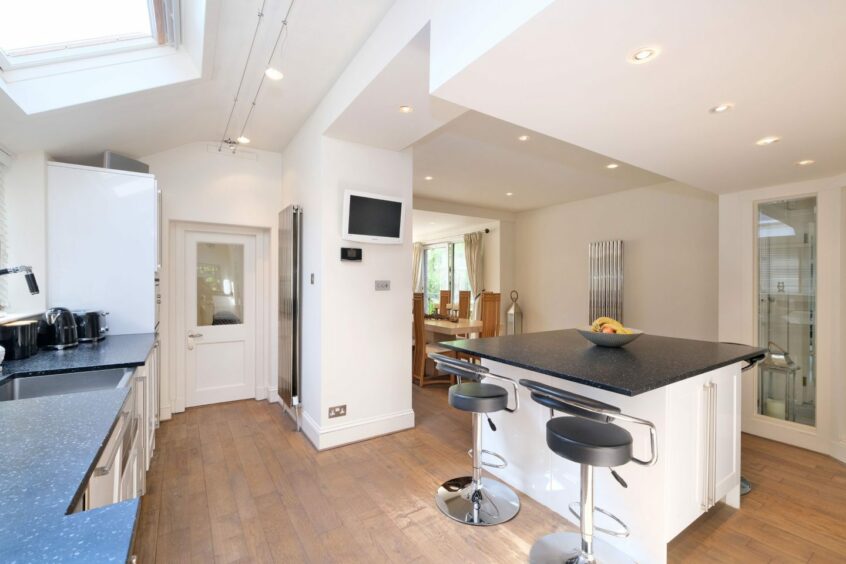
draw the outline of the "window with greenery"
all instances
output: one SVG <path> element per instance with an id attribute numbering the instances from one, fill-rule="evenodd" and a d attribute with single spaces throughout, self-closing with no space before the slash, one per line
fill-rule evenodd
<path id="1" fill-rule="evenodd" d="M 425 307 L 426 313 L 435 313 L 439 305 L 441 290 L 449 290 L 452 296 L 451 303 L 457 303 L 459 291 L 471 290 L 468 277 L 463 242 L 446 242 L 427 246 L 424 250 L 424 263 L 423 280 Z"/>

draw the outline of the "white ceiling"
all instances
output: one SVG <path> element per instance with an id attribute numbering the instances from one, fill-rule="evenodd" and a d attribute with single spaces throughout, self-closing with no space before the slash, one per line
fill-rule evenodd
<path id="1" fill-rule="evenodd" d="M 621 2 L 557 1 L 447 82 L 435 94 L 457 103 L 680 181 L 715 192 L 727 192 L 838 174 L 846 170 L 846 2 L 827 0 L 740 0 Z M 647 64 L 633 65 L 627 59 L 634 50 L 648 45 L 660 48 L 660 55 Z M 725 101 L 735 104 L 735 109 L 717 116 L 707 110 Z M 782 136 L 782 141 L 767 147 L 755 146 L 755 140 L 770 135 Z M 793 163 L 802 159 L 815 159 L 817 164 L 800 168 Z"/>
<path id="2" fill-rule="evenodd" d="M 413 225 L 413 242 L 423 242 L 437 238 L 466 232 L 470 229 L 497 222 L 490 219 L 445 213 L 414 209 L 412 213 Z"/>
<path id="3" fill-rule="evenodd" d="M 405 47 L 392 60 L 343 112 L 327 130 L 327 134 L 340 139 L 392 150 L 402 150 L 417 140 L 462 114 L 467 109 L 429 95 L 429 27 L 427 26 Z M 409 113 L 399 112 L 400 106 L 409 106 L 413 111 Z"/>
<path id="4" fill-rule="evenodd" d="M 415 196 L 512 211 L 525 210 L 663 182 L 667 179 L 624 164 L 612 172 L 604 168 L 612 159 L 478 113 L 429 95 L 429 30 L 428 25 L 397 55 L 345 110 L 327 131 L 329 135 L 350 141 L 393 150 L 401 150 L 413 144 Z M 531 140 L 522 144 L 516 140 L 523 133 L 531 134 Z M 413 106 L 413 113 L 401 113 L 398 108 L 403 105 Z M 428 175 L 435 177 L 431 182 L 423 179 Z"/>
<path id="5" fill-rule="evenodd" d="M 469 111 L 415 144 L 413 149 L 414 163 L 414 192 L 416 196 L 511 211 L 521 211 L 666 182 L 665 178 L 553 138 L 477 112 Z M 611 163 L 618 163 L 620 167 L 610 170 L 605 167 Z M 529 135 L 529 141 L 519 141 L 520 135 Z"/>
<path id="6" fill-rule="evenodd" d="M 0 144 L 15 153 L 31 150 L 44 150 L 57 157 L 81 158 L 109 149 L 137 157 L 147 155 L 190 142 L 220 139 L 254 30 L 260 0 L 208 0 L 209 17 L 218 24 L 209 31 L 215 34 L 214 48 L 206 55 L 214 57 L 212 75 L 194 83 L 176 85 L 27 117 L 4 93 L 0 92 Z M 281 65 L 286 77 L 280 82 L 266 81 L 246 134 L 252 140 L 251 147 L 281 151 L 384 15 L 394 0 L 368 0 L 364 3 L 342 0 L 309 0 L 296 2 L 290 18 L 289 34 Z M 250 69 L 233 122 L 237 126 L 229 134 L 236 138 L 289 2 L 270 0 L 267 4 Z"/>

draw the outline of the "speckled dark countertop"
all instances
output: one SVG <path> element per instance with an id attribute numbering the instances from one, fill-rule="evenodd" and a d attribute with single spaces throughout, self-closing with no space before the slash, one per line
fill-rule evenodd
<path id="1" fill-rule="evenodd" d="M 62 372 L 84 371 L 94 368 L 101 369 L 140 366 L 144 364 L 155 342 L 155 336 L 152 332 L 143 334 L 112 335 L 96 343 L 80 343 L 77 347 L 61 350 L 41 350 L 30 358 L 18 360 L 8 360 L 2 363 L 2 373 L 0 373 L 0 381 L 10 377 L 21 375 L 38 375 Z"/>
<path id="2" fill-rule="evenodd" d="M 101 508 L 73 514 L 68 513 L 76 504 L 110 435 L 129 389 L 122 388 L 0 402 L 0 562 L 125 562 L 129 556 L 139 508 L 139 498 Z M 140 366 L 144 363 L 154 343 L 153 334 L 111 336 L 99 344 L 63 351 L 40 351 L 34 358 L 3 363 L 4 378 L 70 371 Z"/>
<path id="3" fill-rule="evenodd" d="M 764 349 L 742 345 L 644 335 L 620 349 L 595 346 L 573 329 L 564 330 L 489 338 L 451 341 L 440 343 L 445 347 L 491 360 L 629 396 L 633 396 L 677 382 L 693 376 L 756 357 L 764 353 Z"/>

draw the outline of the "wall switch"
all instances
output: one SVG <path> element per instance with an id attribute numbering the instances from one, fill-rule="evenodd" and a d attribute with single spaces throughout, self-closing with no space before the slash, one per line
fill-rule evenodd
<path id="1" fill-rule="evenodd" d="M 329 408 L 328 413 L 329 418 L 341 417 L 346 415 L 347 405 L 343 404 L 344 405 L 333 406 Z"/>
<path id="2" fill-rule="evenodd" d="M 378 291 L 390 291 L 390 281 L 388 280 L 376 280 L 375 283 L 375 290 Z"/>

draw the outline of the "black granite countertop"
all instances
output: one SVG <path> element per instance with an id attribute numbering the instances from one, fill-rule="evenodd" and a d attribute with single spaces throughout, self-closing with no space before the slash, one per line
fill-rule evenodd
<path id="1" fill-rule="evenodd" d="M 125 562 L 129 556 L 139 508 L 139 498 L 80 513 L 68 513 L 76 504 L 110 435 L 129 390 L 120 388 L 12 401 L 0 402 L 0 562 Z M 111 336 L 96 345 L 87 345 L 63 351 L 42 351 L 29 359 L 3 363 L 4 378 L 99 369 L 140 366 L 144 363 L 154 344 L 154 334 Z"/>
<path id="2" fill-rule="evenodd" d="M 67 372 L 125 367 L 136 367 L 144 364 L 155 342 L 155 336 L 152 332 L 143 334 L 112 335 L 96 343 L 80 343 L 77 347 L 61 350 L 41 350 L 30 358 L 18 360 L 8 360 L 2 363 L 2 372 L 0 372 L 0 381 L 12 377 Z"/>
<path id="3" fill-rule="evenodd" d="M 573 329 L 564 330 L 489 338 L 451 341 L 440 343 L 444 347 L 491 360 L 629 396 L 633 396 L 677 382 L 693 376 L 756 357 L 764 353 L 764 349 L 742 345 L 644 335 L 620 349 L 595 346 Z"/>

